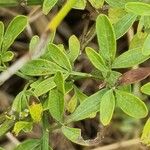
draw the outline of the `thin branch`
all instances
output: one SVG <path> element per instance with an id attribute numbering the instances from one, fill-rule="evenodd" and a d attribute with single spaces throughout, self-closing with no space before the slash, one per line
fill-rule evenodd
<path id="1" fill-rule="evenodd" d="M 140 140 L 138 139 L 133 139 L 131 140 L 120 142 L 115 143 L 110 145 L 97 148 L 91 150 L 112 150 L 121 149 L 127 147 L 136 145 L 140 145 Z"/>
<path id="2" fill-rule="evenodd" d="M 14 137 L 12 133 L 8 132 L 6 135 L 6 136 L 12 143 L 16 145 L 16 146 L 20 144 L 20 141 L 15 137 Z"/>

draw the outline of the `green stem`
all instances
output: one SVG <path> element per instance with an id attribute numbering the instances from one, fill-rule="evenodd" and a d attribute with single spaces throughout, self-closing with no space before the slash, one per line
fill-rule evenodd
<path id="1" fill-rule="evenodd" d="M 28 1 L 24 0 L 0 0 L 0 7 L 11 7 L 20 5 L 24 4 L 27 5 L 25 4 L 30 5 L 41 5 L 43 1 L 44 0 L 26 0 Z"/>
<path id="2" fill-rule="evenodd" d="M 92 78 L 102 80 L 104 78 L 98 77 L 97 76 L 87 73 L 80 72 L 72 71 L 70 74 L 70 75 L 75 76 L 78 78 L 73 77 L 76 79 L 88 78 Z"/>
<path id="3" fill-rule="evenodd" d="M 43 119 L 42 124 L 42 132 L 43 130 L 42 140 L 41 149 L 44 150 L 49 150 L 49 130 L 48 132 L 49 125 L 47 113 L 46 112 L 43 114 L 43 118 L 41 119 Z"/>
<path id="4" fill-rule="evenodd" d="M 51 31 L 55 31 L 58 26 L 62 21 L 71 9 L 75 4 L 77 0 L 67 0 L 67 1 L 60 11 L 59 11 L 49 24 L 48 27 L 50 30 Z"/>
<path id="5" fill-rule="evenodd" d="M 73 71 L 69 74 L 71 75 L 81 77 L 87 78 L 91 78 L 93 76 L 91 74 L 80 72 Z"/>

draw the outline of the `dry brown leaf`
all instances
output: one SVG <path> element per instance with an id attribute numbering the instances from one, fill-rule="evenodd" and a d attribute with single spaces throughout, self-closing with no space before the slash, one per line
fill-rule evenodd
<path id="1" fill-rule="evenodd" d="M 118 85 L 127 85 L 142 81 L 144 79 L 148 77 L 149 75 L 150 77 L 150 67 L 140 67 L 142 68 L 133 69 L 128 71 L 121 76 L 118 80 Z"/>

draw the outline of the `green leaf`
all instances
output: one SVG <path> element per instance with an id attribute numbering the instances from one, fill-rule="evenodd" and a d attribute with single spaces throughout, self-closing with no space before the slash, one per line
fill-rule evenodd
<path id="1" fill-rule="evenodd" d="M 49 134 L 49 118 L 47 117 L 49 117 L 47 113 L 44 113 L 43 117 L 42 118 L 42 131 L 41 146 L 41 150 L 52 150 L 49 146 L 49 137 L 50 139 Z"/>
<path id="2" fill-rule="evenodd" d="M 0 147 L 0 150 L 6 150 L 4 149 Z"/>
<path id="3" fill-rule="evenodd" d="M 63 94 L 65 93 L 64 80 L 63 74 L 61 72 L 57 72 L 54 78 L 54 81 L 56 84 L 58 91 Z"/>
<path id="4" fill-rule="evenodd" d="M 101 90 L 92 95 L 84 100 L 76 109 L 67 119 L 67 123 L 69 123 L 73 121 L 77 121 L 82 120 L 89 117 L 91 114 L 99 111 L 100 103 L 101 99 L 103 95 L 106 91 L 106 89 L 102 89 L 104 90 Z"/>
<path id="5" fill-rule="evenodd" d="M 89 145 L 88 139 L 87 141 L 82 138 L 81 133 L 81 129 L 75 128 L 71 128 L 66 126 L 62 126 L 61 131 L 62 129 L 62 133 L 66 136 L 65 137 L 74 143 L 86 146 L 90 146 Z"/>
<path id="6" fill-rule="evenodd" d="M 125 6 L 126 11 L 132 13 L 133 13 L 137 15 L 146 16 L 150 16 L 150 4 L 148 4 L 140 2 L 128 2 Z"/>
<path id="7" fill-rule="evenodd" d="M 105 59 L 110 61 L 110 62 L 115 58 L 116 52 L 116 46 L 115 33 L 113 28 L 107 16 L 105 15 L 99 15 L 96 20 L 96 30 L 98 41 L 99 47 L 101 50 L 100 52 Z"/>
<path id="8" fill-rule="evenodd" d="M 29 47 L 29 51 L 32 52 L 35 48 L 39 42 L 39 36 L 35 35 L 36 36 L 33 36 L 30 42 Z"/>
<path id="9" fill-rule="evenodd" d="M 142 92 L 148 95 L 150 95 L 150 82 L 148 82 L 148 83 L 142 86 L 141 89 Z"/>
<path id="10" fill-rule="evenodd" d="M 1 51 L 2 41 L 3 43 L 4 30 L 4 26 L 3 22 L 0 21 L 0 49 Z"/>
<path id="11" fill-rule="evenodd" d="M 103 59 L 100 55 L 100 53 L 99 55 L 96 51 L 89 47 L 86 48 L 86 53 L 92 64 L 99 70 L 105 73 L 107 73 L 107 68 L 105 63 Z"/>
<path id="12" fill-rule="evenodd" d="M 129 93 L 133 90 L 132 89 L 131 85 L 123 85 L 116 87 L 120 90 L 125 91 Z"/>
<path id="13" fill-rule="evenodd" d="M 94 8 L 98 9 L 102 7 L 104 3 L 104 0 L 89 0 L 89 1 Z"/>
<path id="14" fill-rule="evenodd" d="M 29 106 L 29 110 L 31 117 L 33 120 L 33 121 L 37 123 L 41 121 L 43 113 L 43 108 L 41 103 L 37 104 L 34 104 L 33 102 L 33 104 Z"/>
<path id="15" fill-rule="evenodd" d="M 72 35 L 69 39 L 69 51 L 68 56 L 71 63 L 72 63 L 76 60 L 80 53 L 80 43 L 78 39 L 75 35 Z"/>
<path id="16" fill-rule="evenodd" d="M 145 125 L 144 126 L 144 127 L 141 138 L 142 142 L 143 143 L 147 145 L 148 147 L 150 144 L 150 119 L 148 119 Z"/>
<path id="17" fill-rule="evenodd" d="M 13 102 L 12 107 L 11 106 L 12 111 L 21 112 L 27 107 L 27 99 L 26 95 L 24 91 L 23 91 L 19 93 L 15 98 Z"/>
<path id="18" fill-rule="evenodd" d="M 125 15 L 120 19 L 113 25 L 114 27 L 116 38 L 117 39 L 118 39 L 124 35 L 129 29 L 133 24 L 135 21 L 137 16 L 132 14 L 129 14 L 129 13 Z"/>
<path id="19" fill-rule="evenodd" d="M 2 54 L 1 58 L 2 62 L 8 62 L 12 60 L 14 56 L 14 53 L 10 51 L 5 51 L 7 52 L 2 52 Z"/>
<path id="20" fill-rule="evenodd" d="M 77 104 L 78 100 L 77 102 L 77 98 L 76 94 L 74 94 L 67 104 L 67 110 L 71 113 L 73 113 L 76 108 Z"/>
<path id="21" fill-rule="evenodd" d="M 134 49 L 139 47 L 143 48 L 140 46 L 143 46 L 147 36 L 147 34 L 142 32 L 138 32 L 138 33 L 134 35 L 130 43 L 129 48 L 130 49 Z"/>
<path id="22" fill-rule="evenodd" d="M 40 96 L 46 93 L 52 89 L 56 87 L 56 82 L 55 84 L 56 80 L 54 82 L 54 77 L 50 77 L 46 79 L 41 81 L 39 80 L 36 81 L 30 85 L 33 91 L 36 96 Z M 64 83 L 65 85 L 65 93 L 70 91 L 73 87 L 72 88 L 72 83 Z"/>
<path id="23" fill-rule="evenodd" d="M 121 1 L 115 0 L 105 0 L 110 6 L 120 8 L 120 7 L 124 7 L 124 0 L 119 0 Z"/>
<path id="24" fill-rule="evenodd" d="M 120 8 L 116 8 L 110 7 L 108 11 L 108 16 L 112 24 L 114 24 L 119 21 L 122 17 L 126 15 L 127 13 L 124 9 Z"/>
<path id="25" fill-rule="evenodd" d="M 39 83 L 34 87 L 32 87 L 34 90 L 35 95 L 40 96 L 46 93 L 55 87 L 56 87 L 56 85 L 54 81 L 54 79 L 55 78 L 51 77 L 49 78 L 48 78 Z"/>
<path id="26" fill-rule="evenodd" d="M 148 58 L 149 60 L 149 56 L 146 56 L 142 54 L 142 49 L 141 47 L 137 47 L 139 48 L 132 49 L 125 52 L 115 59 L 112 65 L 112 68 L 123 68 L 134 67 L 132 66 L 137 65 L 147 60 Z"/>
<path id="27" fill-rule="evenodd" d="M 58 1 L 59 0 L 44 0 L 42 10 L 45 15 L 47 15 L 49 12 L 55 5 Z"/>
<path id="28" fill-rule="evenodd" d="M 22 15 L 19 15 L 17 16 L 12 20 L 8 26 L 4 35 L 2 47 L 2 50 L 5 51 L 11 46 L 14 41 L 23 30 L 24 30 L 28 23 L 28 19 L 27 17 Z"/>
<path id="29" fill-rule="evenodd" d="M 106 82 L 110 84 L 109 85 L 113 87 L 114 86 L 115 86 L 118 80 L 121 75 L 122 74 L 116 71 L 111 71 L 110 74 L 110 76 L 104 80 L 108 81 Z"/>
<path id="30" fill-rule="evenodd" d="M 33 127 L 33 123 L 31 122 L 21 121 L 19 121 L 15 123 L 13 130 L 13 132 L 17 135 L 22 131 L 27 132 L 31 131 Z"/>
<path id="31" fill-rule="evenodd" d="M 75 86 L 74 87 L 75 94 L 80 103 L 84 101 L 88 96 L 83 93 L 80 89 Z"/>
<path id="32" fill-rule="evenodd" d="M 119 90 L 114 91 L 116 92 L 117 105 L 127 114 L 130 116 L 131 116 L 135 118 L 143 118 L 147 116 L 148 112 L 146 105 L 145 106 L 144 102 L 134 95 L 130 93 Z"/>
<path id="33" fill-rule="evenodd" d="M 113 90 L 110 90 L 108 91 L 102 96 L 100 106 L 100 119 L 103 125 L 105 126 L 109 124 L 112 118 L 115 106 L 115 98 L 113 92 Z"/>
<path id="34" fill-rule="evenodd" d="M 74 85 L 74 90 L 77 101 L 78 102 L 79 101 L 81 103 L 87 98 L 89 97 L 83 93 L 80 89 L 75 86 Z M 97 112 L 95 112 L 91 113 L 88 117 L 87 115 L 87 118 L 94 118 L 96 116 Z"/>
<path id="35" fill-rule="evenodd" d="M 37 80 L 30 84 L 31 89 L 35 89 L 36 87 L 37 86 L 44 80 L 41 78 Z"/>
<path id="36" fill-rule="evenodd" d="M 149 34 L 146 39 L 143 46 L 142 51 L 144 55 L 150 55 L 150 34 Z"/>
<path id="37" fill-rule="evenodd" d="M 73 88 L 73 84 L 72 81 L 70 82 L 65 82 L 65 94 L 69 93 Z"/>
<path id="38" fill-rule="evenodd" d="M 73 8 L 83 10 L 85 9 L 87 1 L 85 0 L 78 0 L 74 6 Z"/>
<path id="39" fill-rule="evenodd" d="M 27 140 L 23 142 L 19 145 L 18 144 L 17 148 L 14 149 L 16 150 L 34 150 L 38 148 L 40 144 L 40 140 L 38 139 L 30 139 L 28 140 Z"/>
<path id="40" fill-rule="evenodd" d="M 143 16 L 144 18 L 144 23 L 145 31 L 150 29 L 150 22 L 149 24 L 150 20 L 150 16 Z"/>
<path id="41" fill-rule="evenodd" d="M 60 92 L 59 92 L 57 88 L 55 88 L 51 90 L 49 94 L 49 98 L 48 107 L 50 112 L 52 116 L 52 117 L 58 121 L 62 122 L 64 109 L 64 94 Z"/>
<path id="42" fill-rule="evenodd" d="M 64 72 L 65 70 L 60 67 L 56 64 L 52 62 L 42 59 L 35 59 L 37 60 L 33 60 L 26 64 L 21 70 L 22 73 L 26 75 L 34 76 L 38 76 L 47 75 L 54 74 L 59 71 L 60 71 Z M 61 56 L 59 59 L 60 61 Z"/>
<path id="43" fill-rule="evenodd" d="M 122 8 L 123 8 L 125 4 L 125 0 L 119 0 L 121 1 L 115 0 L 105 0 L 111 7 Z"/>
<path id="44" fill-rule="evenodd" d="M 13 126 L 14 124 L 14 118 L 10 118 L 12 119 L 6 119 L 0 126 L 0 137 L 7 133 Z"/>
<path id="45" fill-rule="evenodd" d="M 61 50 L 59 47 L 53 44 L 49 44 L 49 47 L 48 48 L 51 55 L 52 60 L 57 64 L 62 67 L 69 71 L 73 70 L 72 69 L 69 59 L 66 54 L 62 51 Z"/>
<path id="46" fill-rule="evenodd" d="M 141 16 L 139 19 L 139 21 L 137 29 L 137 34 L 141 33 L 143 31 L 144 23 L 144 17 L 149 17 L 147 16 Z"/>

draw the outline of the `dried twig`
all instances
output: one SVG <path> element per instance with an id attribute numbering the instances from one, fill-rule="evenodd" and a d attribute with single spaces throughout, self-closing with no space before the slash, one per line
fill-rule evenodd
<path id="1" fill-rule="evenodd" d="M 20 144 L 20 141 L 15 137 L 14 137 L 12 133 L 8 132 L 6 135 L 6 136 L 12 143 L 16 145 L 16 146 Z"/>
<path id="2" fill-rule="evenodd" d="M 91 150 L 113 150 L 120 149 L 131 146 L 138 145 L 139 144 L 140 146 L 140 140 L 138 139 L 133 139 L 131 140 L 120 142 L 115 143 L 110 145 L 97 148 Z"/>

